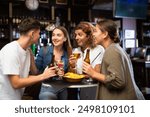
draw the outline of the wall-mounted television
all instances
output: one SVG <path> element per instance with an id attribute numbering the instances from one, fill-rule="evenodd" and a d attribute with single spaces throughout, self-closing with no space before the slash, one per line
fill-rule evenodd
<path id="1" fill-rule="evenodd" d="M 130 18 L 141 19 L 145 19 L 147 17 L 148 7 L 148 0 L 113 0 L 113 13 L 114 17 L 123 18 Z"/>

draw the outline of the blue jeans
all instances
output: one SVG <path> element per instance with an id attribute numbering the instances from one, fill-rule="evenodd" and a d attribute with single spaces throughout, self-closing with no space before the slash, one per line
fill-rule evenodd
<path id="1" fill-rule="evenodd" d="M 57 98 L 57 94 L 55 93 L 55 89 L 54 88 L 49 86 L 44 86 L 42 83 L 41 88 L 39 96 L 39 99 L 42 100 L 56 100 Z"/>
<path id="2" fill-rule="evenodd" d="M 62 100 L 66 100 L 67 98 L 67 90 L 64 89 L 63 91 L 59 92 L 59 95 L 53 87 L 50 86 L 52 85 L 44 86 L 46 85 L 42 85 L 44 84 L 42 83 L 40 92 L 39 97 L 40 100 L 55 100 L 59 99 Z"/>

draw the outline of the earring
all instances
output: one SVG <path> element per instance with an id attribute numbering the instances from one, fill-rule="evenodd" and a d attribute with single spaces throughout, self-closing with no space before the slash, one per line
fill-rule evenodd
<path id="1" fill-rule="evenodd" d="M 64 38 L 64 42 L 65 41 L 68 39 Z"/>

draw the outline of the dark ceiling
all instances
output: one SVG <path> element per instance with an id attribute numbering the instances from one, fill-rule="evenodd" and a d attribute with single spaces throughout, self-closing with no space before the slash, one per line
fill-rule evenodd
<path id="1" fill-rule="evenodd" d="M 67 0 L 70 2 L 71 1 L 71 3 L 72 5 L 75 1 L 79 6 L 82 5 L 80 6 L 85 5 L 89 5 L 89 3 L 92 7 L 92 9 L 105 10 L 113 10 L 113 2 L 114 0 Z M 4 1 L 2 2 L 6 1 L 4 2 L 8 1 L 6 2 L 11 1 L 15 1 L 13 2 L 18 1 L 26 1 L 24 0 L 0 0 L 0 2 Z M 54 0 L 49 0 L 49 2 L 56 1 Z M 149 2 L 150 5 L 150 0 L 148 0 Z"/>
<path id="2" fill-rule="evenodd" d="M 113 0 L 69 0 L 67 1 L 71 3 L 71 4 L 75 3 L 79 5 L 79 6 L 90 5 L 92 6 L 92 9 L 107 10 L 112 10 L 113 4 Z M 0 2 L 6 2 L 10 1 L 15 2 L 23 2 L 26 0 L 0 0 Z M 51 0 L 48 1 L 51 3 L 52 3 L 52 1 L 55 3 L 55 0 Z"/>

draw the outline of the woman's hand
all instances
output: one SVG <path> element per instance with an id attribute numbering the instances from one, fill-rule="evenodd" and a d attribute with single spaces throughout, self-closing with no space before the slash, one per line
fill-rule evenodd
<path id="1" fill-rule="evenodd" d="M 57 75 L 61 77 L 63 76 L 65 72 L 63 72 L 65 71 L 60 69 L 57 71 Z"/>
<path id="2" fill-rule="evenodd" d="M 96 71 L 95 72 L 94 68 L 91 68 L 93 67 L 89 64 L 83 61 L 83 69 L 82 67 L 83 72 L 87 74 L 88 76 L 93 77 L 93 75 Z"/>
<path id="3" fill-rule="evenodd" d="M 75 65 L 77 61 L 76 57 L 73 56 L 75 55 L 70 55 L 69 59 L 69 63 L 72 68 L 75 68 Z"/>

